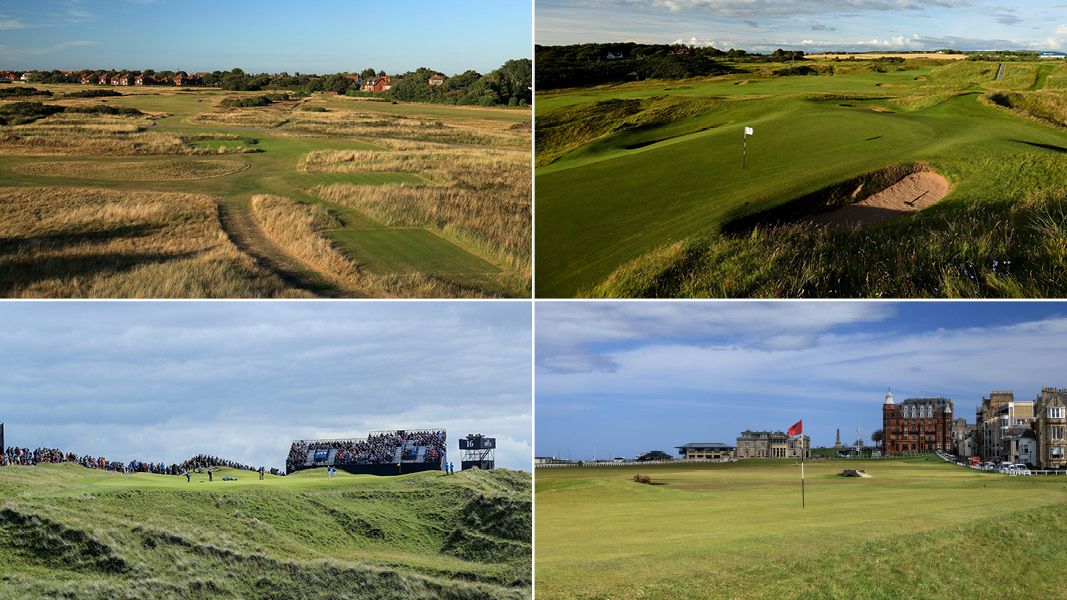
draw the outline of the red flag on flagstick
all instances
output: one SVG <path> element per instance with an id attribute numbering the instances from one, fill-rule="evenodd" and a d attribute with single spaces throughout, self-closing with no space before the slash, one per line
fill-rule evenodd
<path id="1" fill-rule="evenodd" d="M 787 436 L 793 436 L 802 434 L 803 424 L 802 426 L 803 421 L 800 420 L 789 428 L 787 432 Z"/>

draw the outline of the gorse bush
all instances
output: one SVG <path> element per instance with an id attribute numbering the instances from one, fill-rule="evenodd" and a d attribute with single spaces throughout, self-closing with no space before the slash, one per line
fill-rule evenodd
<path id="1" fill-rule="evenodd" d="M 43 96 L 50 97 L 54 95 L 51 91 L 41 90 L 31 87 L 18 86 L 16 87 L 12 87 L 0 88 L 0 99 L 22 97 Z"/>
<path id="2" fill-rule="evenodd" d="M 66 95 L 66 98 L 86 98 L 109 97 L 121 97 L 123 94 L 114 90 L 108 89 L 89 89 L 70 93 Z"/>

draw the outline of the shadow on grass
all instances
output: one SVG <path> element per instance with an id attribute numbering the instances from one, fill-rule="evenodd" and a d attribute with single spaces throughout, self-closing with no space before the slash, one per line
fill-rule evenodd
<path id="1" fill-rule="evenodd" d="M 7 253 L 45 248 L 50 249 L 56 249 L 72 245 L 84 245 L 88 243 L 98 244 L 108 242 L 117 238 L 144 238 L 163 228 L 163 225 L 140 224 L 138 225 L 125 225 L 102 229 L 94 229 L 90 231 L 80 231 L 76 229 L 71 229 L 28 236 L 16 236 L 0 237 L 0 253 Z"/>
<path id="2" fill-rule="evenodd" d="M 1057 145 L 1021 140 L 1011 140 L 1011 141 L 1017 143 L 1061 153 L 1067 152 L 1067 147 Z"/>

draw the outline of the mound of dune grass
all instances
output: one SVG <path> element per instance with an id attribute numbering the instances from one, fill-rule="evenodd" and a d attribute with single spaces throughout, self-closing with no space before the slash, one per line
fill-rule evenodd
<path id="1" fill-rule="evenodd" d="M 536 161 L 538 166 L 549 164 L 561 156 L 600 137 L 623 131 L 644 128 L 653 128 L 691 117 L 714 112 L 722 104 L 718 99 L 669 96 L 657 96 L 643 99 L 613 99 L 562 108 L 539 115 L 537 120 Z"/>
<path id="2" fill-rule="evenodd" d="M 744 237 L 713 235 L 692 238 L 666 245 L 622 266 L 586 294 L 597 297 L 846 297 L 1054 297 L 1067 287 L 1067 189 L 1037 193 L 1021 202 L 1008 201 L 946 206 L 934 216 L 921 219 L 910 217 L 875 228 L 814 228 L 803 224 L 762 230 L 756 229 Z"/>
<path id="3" fill-rule="evenodd" d="M 451 477 L 434 471 L 392 478 L 346 475 L 327 480 L 321 469 L 262 481 L 247 472 L 222 469 L 210 483 L 200 474 L 188 483 L 181 477 L 89 471 L 75 465 L 0 468 L 0 554 L 5 592 L 17 597 L 128 598 L 232 598 L 389 599 L 516 600 L 530 597 L 531 537 L 530 475 L 511 471 L 463 472 Z"/>

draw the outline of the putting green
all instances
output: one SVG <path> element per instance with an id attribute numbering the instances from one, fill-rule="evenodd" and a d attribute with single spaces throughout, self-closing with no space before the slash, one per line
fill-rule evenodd
<path id="1" fill-rule="evenodd" d="M 969 63 L 888 73 L 867 71 L 838 75 L 762 78 L 738 76 L 679 83 L 646 82 L 538 95 L 538 117 L 570 109 L 595 122 L 599 101 L 674 96 L 705 97 L 716 106 L 708 113 L 650 126 L 628 126 L 589 141 L 536 171 L 537 294 L 541 297 L 569 297 L 593 288 L 617 268 L 671 242 L 714 232 L 730 217 L 762 210 L 885 166 L 924 161 L 947 176 L 955 187 L 943 204 L 953 205 L 1003 199 L 1018 188 L 1004 180 L 1002 167 L 1019 167 L 1023 180 L 1053 182 L 1064 170 L 1049 171 L 1030 158 L 1048 157 L 1067 147 L 1067 132 L 982 103 L 979 83 L 993 66 Z M 1029 89 L 1039 72 L 1024 65 L 1007 67 L 1004 80 L 989 83 L 991 89 L 1000 89 L 1007 80 Z M 746 164 L 742 164 L 744 126 L 754 127 L 755 135 L 748 140 Z M 916 214 L 943 214 L 945 207 Z M 999 164 L 1002 169 L 988 169 L 989 162 Z"/>

